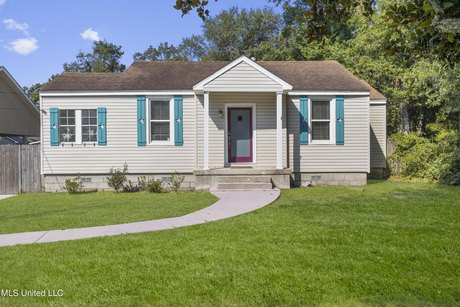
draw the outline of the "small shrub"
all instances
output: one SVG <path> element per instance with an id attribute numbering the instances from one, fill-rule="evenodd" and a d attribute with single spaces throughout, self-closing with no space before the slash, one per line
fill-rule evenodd
<path id="1" fill-rule="evenodd" d="M 141 190 L 139 186 L 140 185 L 134 185 L 129 179 L 127 184 L 123 186 L 123 192 L 139 192 Z"/>
<path id="2" fill-rule="evenodd" d="M 73 178 L 65 180 L 65 188 L 70 194 L 77 193 L 81 192 L 83 187 L 80 176 L 78 173 L 77 176 Z"/>
<path id="3" fill-rule="evenodd" d="M 144 190 L 149 192 L 152 193 L 162 193 L 164 192 L 163 183 L 161 179 L 155 179 L 151 178 L 153 179 L 146 179 Z"/>
<path id="4" fill-rule="evenodd" d="M 185 178 L 185 176 L 181 175 L 178 174 L 176 170 L 171 176 L 171 178 L 169 182 L 168 183 L 171 189 L 176 192 L 180 189 L 181 185 L 183 182 Z"/>
<path id="5" fill-rule="evenodd" d="M 127 176 L 128 172 L 128 166 L 125 162 L 123 169 L 117 169 L 111 168 L 110 171 L 109 175 L 107 178 L 107 182 L 109 186 L 113 188 L 116 192 L 120 192 L 118 191 L 123 188 L 123 186 L 127 180 L 126 174 Z"/>

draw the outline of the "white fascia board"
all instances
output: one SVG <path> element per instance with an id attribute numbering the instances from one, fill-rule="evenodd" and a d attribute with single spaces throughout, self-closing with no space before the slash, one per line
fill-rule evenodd
<path id="1" fill-rule="evenodd" d="M 43 97 L 69 96 L 135 96 L 139 95 L 152 96 L 161 96 L 188 95 L 193 96 L 195 92 L 188 90 L 161 91 L 130 91 L 125 91 L 60 91 L 40 92 L 40 96 Z"/>
<path id="2" fill-rule="evenodd" d="M 385 104 L 388 102 L 385 100 L 370 100 L 370 104 L 374 105 L 372 104 L 380 105 L 378 104 L 382 105 L 380 104 Z"/>
<path id="3" fill-rule="evenodd" d="M 197 84 L 192 89 L 197 92 L 203 91 L 204 85 L 205 85 L 223 74 L 242 62 L 244 62 L 281 85 L 284 90 L 291 90 L 293 86 L 283 80 L 248 58 L 244 55 L 230 63 L 213 74 Z"/>
<path id="4" fill-rule="evenodd" d="M 338 95 L 351 96 L 349 95 L 365 96 L 369 96 L 371 92 L 367 91 L 290 91 L 289 90 L 288 95 L 294 96 L 303 95 L 334 95 L 332 96 Z"/>

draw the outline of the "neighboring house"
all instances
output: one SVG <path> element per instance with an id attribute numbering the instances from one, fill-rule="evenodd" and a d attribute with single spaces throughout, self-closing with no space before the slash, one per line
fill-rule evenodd
<path id="1" fill-rule="evenodd" d="M 13 139 L 6 139 L 6 137 L 14 137 L 15 141 L 19 136 L 24 143 L 28 143 L 29 139 L 27 137 L 40 137 L 40 118 L 39 111 L 32 102 L 19 85 L 10 74 L 5 67 L 0 66 L 0 137 L 2 138 L 0 143 L 5 143 L 14 144 Z"/>
<path id="2" fill-rule="evenodd" d="M 174 170 L 185 175 L 185 187 L 201 189 L 242 187 L 267 187 L 266 180 L 281 188 L 304 184 L 331 185 L 364 185 L 370 172 L 381 173 L 385 167 L 385 98 L 369 85 L 354 76 L 336 61 L 266 62 L 255 62 L 243 56 L 232 62 L 135 62 L 125 73 L 63 73 L 41 89 L 42 124 L 42 172 L 45 178 L 45 188 L 49 191 L 62 190 L 64 179 L 80 173 L 86 187 L 103 189 L 107 187 L 105 179 L 111 167 L 122 168 L 126 161 L 133 180 L 142 174 L 166 179 Z"/>

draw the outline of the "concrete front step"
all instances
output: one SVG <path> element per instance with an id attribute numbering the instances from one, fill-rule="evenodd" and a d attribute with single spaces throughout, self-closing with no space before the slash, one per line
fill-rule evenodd
<path id="1" fill-rule="evenodd" d="M 217 189 L 220 190 L 264 190 L 273 189 L 273 187 L 271 183 L 218 183 L 217 185 Z"/>
<path id="2" fill-rule="evenodd" d="M 217 178 L 217 182 L 218 184 L 223 183 L 267 183 L 271 184 L 271 178 L 268 176 L 220 176 L 218 177 Z"/>

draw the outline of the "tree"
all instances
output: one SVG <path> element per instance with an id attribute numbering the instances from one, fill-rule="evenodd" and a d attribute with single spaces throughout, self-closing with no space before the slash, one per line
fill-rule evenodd
<path id="1" fill-rule="evenodd" d="M 447 19 L 441 22 L 441 18 L 449 16 L 460 18 L 460 0 L 455 0 L 443 1 L 442 6 L 447 10 L 441 17 L 432 6 L 432 3 L 440 3 L 439 1 L 417 0 L 385 0 L 382 4 L 383 16 L 385 17 L 387 25 L 393 32 L 395 43 L 388 49 L 389 53 L 409 53 L 415 55 L 419 59 L 423 59 L 430 58 L 447 62 L 451 66 L 460 61 L 460 35 L 454 33 L 453 29 L 449 30 L 440 24 L 444 24 Z"/>
<path id="2" fill-rule="evenodd" d="M 37 107 L 38 109 L 39 105 L 39 99 L 40 101 L 39 93 L 42 87 L 43 86 L 53 80 L 57 75 L 58 74 L 53 74 L 48 80 L 47 82 L 41 83 L 36 83 L 30 86 L 30 87 L 25 86 L 24 85 L 23 90 L 26 94 Z"/>
<path id="3" fill-rule="evenodd" d="M 195 35 L 184 39 L 177 47 L 166 43 L 162 43 L 156 47 L 151 46 L 143 52 L 137 52 L 134 56 L 134 60 L 226 60 L 224 61 L 232 60 L 244 54 L 248 56 L 254 56 L 261 60 L 268 51 L 275 48 L 276 40 L 279 35 L 282 24 L 281 16 L 273 12 L 273 10 L 268 8 L 262 9 L 240 10 L 235 7 L 233 7 L 205 20 L 202 35 Z"/>
<path id="4" fill-rule="evenodd" d="M 158 61 L 177 61 L 200 60 L 205 56 L 207 46 L 202 36 L 192 35 L 193 36 L 183 39 L 182 42 L 176 47 L 171 45 L 167 42 L 160 43 L 157 47 L 149 46 L 148 49 L 143 52 L 136 52 L 133 56 L 134 60 L 139 61 L 139 60 Z"/>
<path id="5" fill-rule="evenodd" d="M 77 54 L 75 61 L 63 64 L 64 71 L 69 72 L 122 72 L 126 69 L 125 65 L 121 64 L 120 60 L 124 53 L 121 47 L 103 40 L 104 41 L 93 41 L 93 51 L 90 53 L 85 53 L 81 51 Z"/>
<path id="6" fill-rule="evenodd" d="M 183 16 L 187 14 L 191 11 L 195 9 L 196 9 L 198 15 L 201 19 L 205 20 L 208 15 L 209 17 L 209 10 L 205 8 L 208 5 L 209 1 L 207 0 L 176 0 L 176 4 L 174 6 L 175 9 L 181 11 Z"/>

